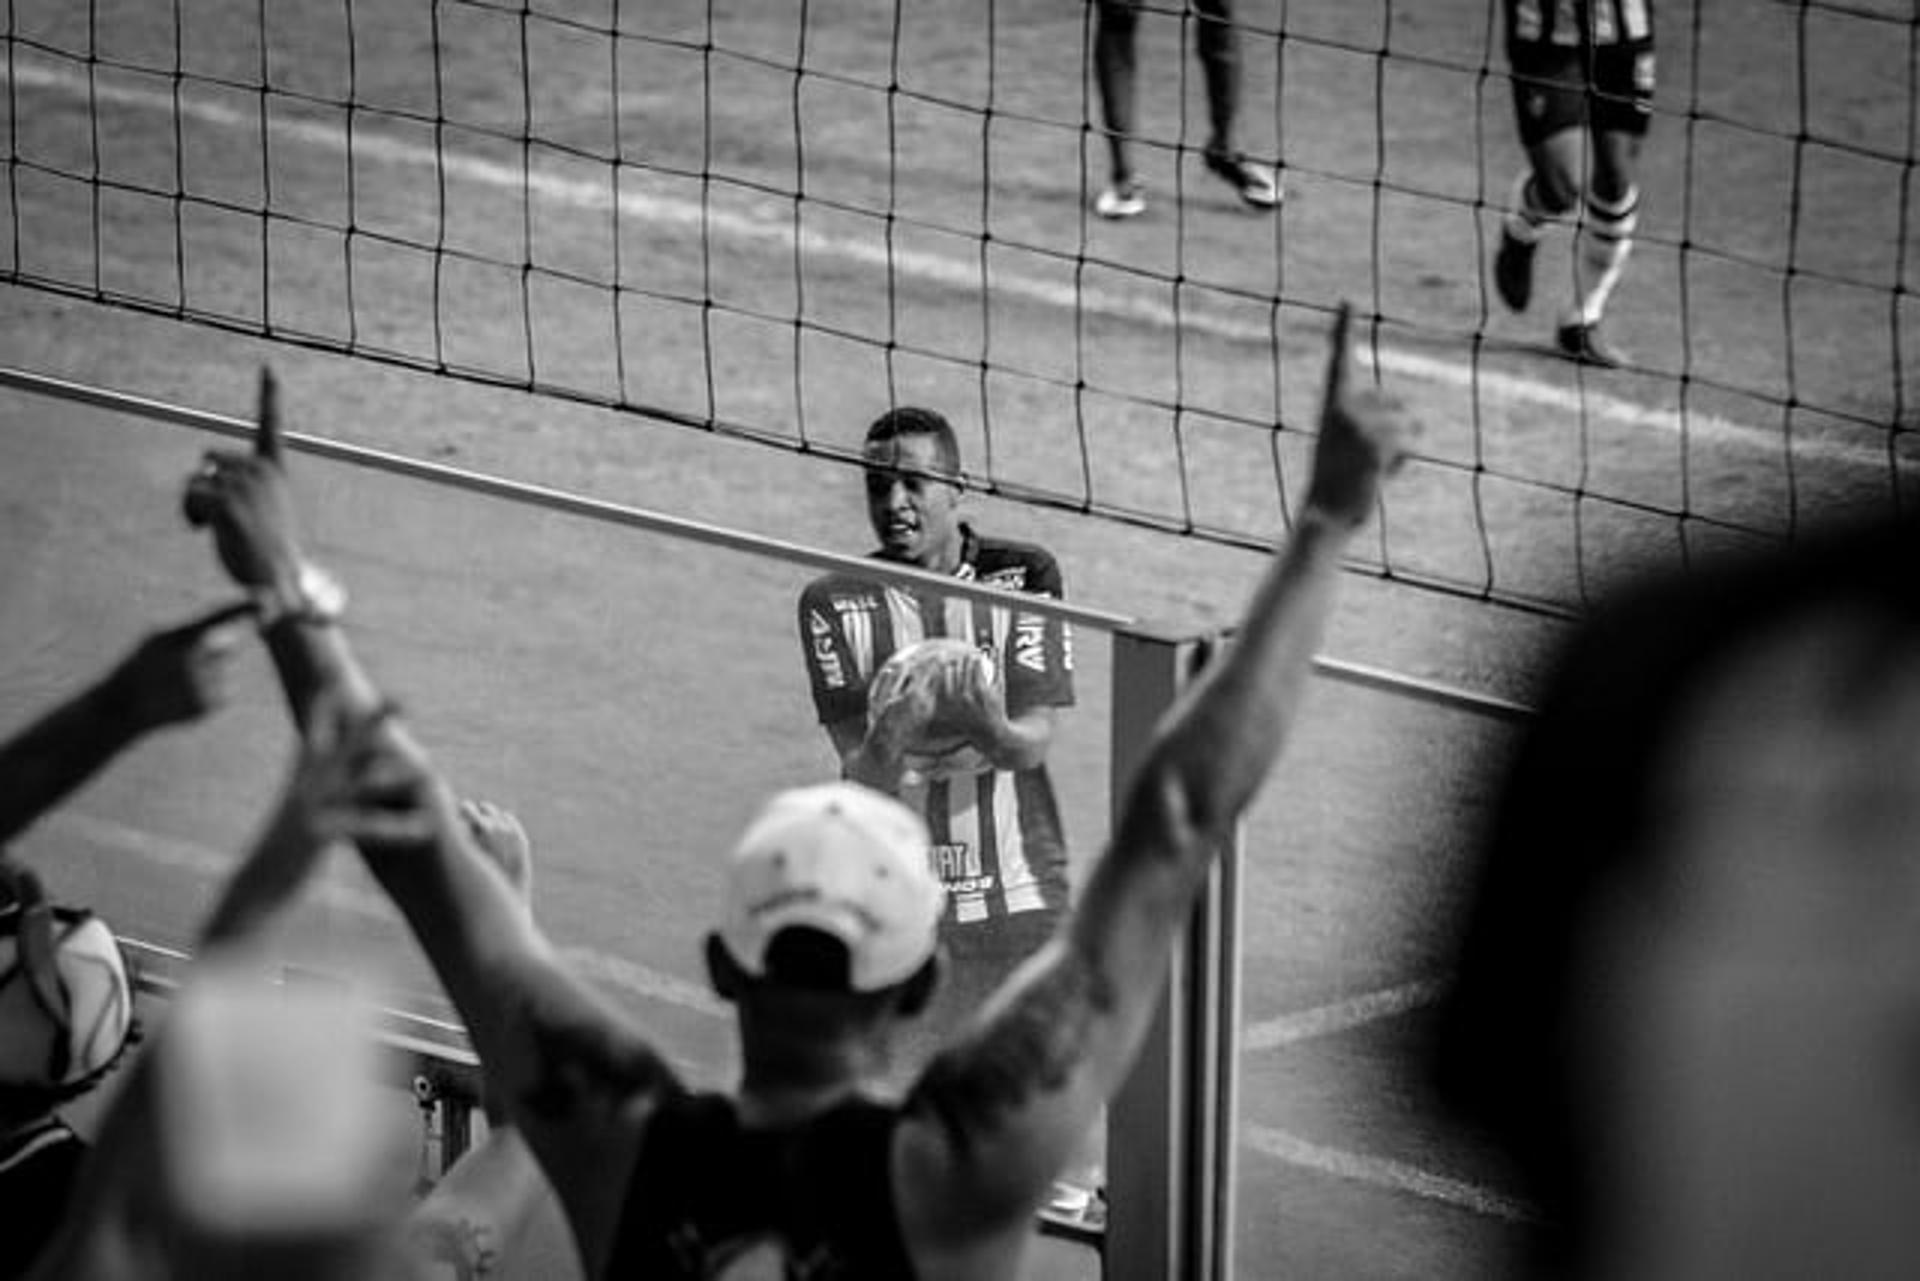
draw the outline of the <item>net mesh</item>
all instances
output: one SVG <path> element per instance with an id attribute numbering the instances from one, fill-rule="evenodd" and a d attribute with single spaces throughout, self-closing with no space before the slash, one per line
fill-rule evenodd
<path id="1" fill-rule="evenodd" d="M 1641 230 L 1607 323 L 1632 358 L 1623 371 L 1590 371 L 1551 353 L 1551 311 L 1571 287 L 1567 235 L 1544 242 L 1533 311 L 1510 316 L 1487 284 L 1503 202 L 1519 165 L 1498 4 L 1480 0 L 1278 0 L 1237 6 L 1240 148 L 1280 171 L 1287 197 L 1279 211 L 1251 211 L 1202 164 L 1210 130 L 1194 13 L 1177 4 L 1139 7 L 1134 157 L 1148 210 L 1121 223 L 1090 212 L 1107 167 L 1092 61 L 1093 7 L 907 0 L 507 4 L 476 0 L 89 0 L 10 0 L 5 23 L 6 191 L 0 274 L 7 281 L 328 351 L 630 411 L 637 431 L 665 424 L 738 435 L 826 460 L 852 461 L 863 425 L 891 403 L 932 403 L 960 425 L 971 485 L 1000 496 L 1231 544 L 1264 547 L 1285 524 L 1310 449 L 1325 321 L 1341 296 L 1361 303 L 1374 370 L 1427 421 L 1427 439 L 1356 567 L 1410 584 L 1526 609 L 1572 611 L 1620 567 L 1793 532 L 1813 517 L 1899 507 L 1913 485 L 1916 414 L 1914 169 L 1920 120 L 1920 17 L 1909 0 L 1658 3 L 1659 85 L 1641 170 Z"/>

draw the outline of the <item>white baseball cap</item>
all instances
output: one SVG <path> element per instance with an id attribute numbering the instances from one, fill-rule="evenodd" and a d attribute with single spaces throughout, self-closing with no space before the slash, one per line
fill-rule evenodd
<path id="1" fill-rule="evenodd" d="M 848 949 L 850 986 L 857 991 L 875 991 L 906 980 L 934 953 L 946 893 L 929 866 L 930 834 L 923 820 L 900 802 L 856 783 L 837 782 L 782 791 L 771 799 L 752 822 L 734 852 L 729 869 L 722 939 L 733 957 L 748 974 L 764 976 L 769 945 L 777 934 L 790 927 L 809 927 L 839 940 Z"/>

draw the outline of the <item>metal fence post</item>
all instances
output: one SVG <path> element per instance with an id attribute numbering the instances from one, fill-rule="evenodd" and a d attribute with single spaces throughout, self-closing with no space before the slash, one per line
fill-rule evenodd
<path id="1" fill-rule="evenodd" d="M 1217 872 L 1171 961 L 1168 983 L 1133 1070 L 1108 1112 L 1108 1220 L 1103 1249 L 1104 1275 L 1112 1281 L 1163 1281 L 1167 1278 L 1225 1277 L 1222 1237 L 1231 1237 L 1230 1213 L 1223 1215 L 1222 1148 L 1231 1148 L 1231 1100 L 1218 1097 L 1221 1021 L 1215 1005 L 1223 988 L 1222 968 L 1235 962 L 1220 951 L 1221 893 L 1233 891 Z M 1207 647 L 1198 641 L 1123 629 L 1114 635 L 1111 791 L 1116 825 L 1128 785 L 1145 752 L 1153 730 L 1204 657 Z"/>

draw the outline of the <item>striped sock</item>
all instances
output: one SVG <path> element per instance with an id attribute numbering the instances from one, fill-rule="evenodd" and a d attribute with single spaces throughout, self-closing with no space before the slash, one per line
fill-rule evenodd
<path id="1" fill-rule="evenodd" d="M 1598 324 L 1611 293 L 1622 273 L 1633 243 L 1639 197 L 1637 187 L 1630 186 L 1617 202 L 1609 203 L 1589 193 L 1576 238 L 1575 269 L 1575 309 L 1579 323 Z"/>

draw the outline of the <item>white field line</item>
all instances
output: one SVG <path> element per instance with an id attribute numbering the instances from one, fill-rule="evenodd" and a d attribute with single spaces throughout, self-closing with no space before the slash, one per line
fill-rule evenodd
<path id="1" fill-rule="evenodd" d="M 1535 1222 L 1538 1215 L 1520 1200 L 1465 1181 L 1434 1174 L 1402 1162 L 1354 1153 L 1319 1145 L 1266 1125 L 1244 1124 L 1239 1131 L 1241 1143 L 1269 1158 L 1316 1173 L 1449 1205 L 1483 1216 L 1519 1223 Z"/>
<path id="2" fill-rule="evenodd" d="M 244 850 L 222 852 L 188 841 L 137 828 L 108 818 L 72 809 L 60 809 L 42 819 L 37 830 L 52 837 L 58 845 L 91 847 L 112 855 L 134 858 L 153 867 L 182 872 L 203 880 L 224 882 L 239 866 Z M 373 920 L 402 923 L 397 909 L 384 895 L 356 889 L 327 879 L 323 868 L 301 896 L 303 902 L 318 903 L 329 910 Z M 60 876 L 56 862 L 48 871 L 57 886 Z"/>
<path id="3" fill-rule="evenodd" d="M 208 880 L 223 880 L 235 870 L 241 853 L 223 853 L 189 841 L 147 831 L 101 816 L 66 808 L 49 815 L 40 826 L 57 840 L 88 846 Z M 1255 1023 L 1242 1032 L 1243 1051 L 1265 1051 L 1330 1035 L 1404 1013 L 1428 1002 L 1441 990 L 1439 982 L 1418 982 Z M 724 1016 L 728 1008 L 705 988 L 681 978 L 609 953 L 582 947 L 562 947 L 562 955 L 581 975 L 625 994 L 716 1017 Z M 319 878 L 302 897 L 333 910 L 368 919 L 401 924 L 399 912 L 384 895 Z"/>
<path id="4" fill-rule="evenodd" d="M 704 987 L 618 956 L 582 947 L 560 947 L 560 955 L 576 973 L 605 986 L 716 1018 L 727 1017 L 730 1013 L 729 1006 Z"/>
<path id="5" fill-rule="evenodd" d="M 1527 1210 L 1503 1195 L 1401 1163 L 1314 1144 L 1269 1126 L 1247 1122 L 1238 1127 L 1242 1143 L 1268 1158 L 1321 1174 L 1460 1207 L 1488 1217 L 1525 1221 Z M 59 843 L 82 845 L 211 880 L 225 880 L 239 858 L 187 841 L 160 835 L 107 818 L 69 809 L 54 812 L 41 822 L 40 831 Z M 577 973 L 602 987 L 716 1018 L 725 1016 L 728 1008 L 709 992 L 693 983 L 617 956 L 584 947 L 564 947 L 560 954 Z M 1437 985 L 1413 984 L 1269 1022 L 1249 1031 L 1245 1049 L 1267 1048 L 1345 1029 L 1410 1009 L 1417 990 Z M 399 913 L 384 896 L 321 880 L 303 895 L 336 911 L 398 923 Z"/>
<path id="6" fill-rule="evenodd" d="M 224 853 L 190 842 L 140 829 L 108 818 L 68 809 L 49 814 L 40 827 L 57 841 L 88 846 L 211 881 L 224 881 L 237 867 L 241 852 Z M 581 947 L 562 947 L 561 954 L 576 971 L 596 983 L 634 997 L 659 1001 L 701 1014 L 720 1017 L 727 1009 L 717 998 L 694 983 L 617 956 Z M 397 909 L 384 895 L 317 878 L 301 898 L 347 915 L 405 926 Z"/>
<path id="7" fill-rule="evenodd" d="M 1405 1014 L 1434 1002 L 1446 989 L 1442 980 L 1421 980 L 1249 1024 L 1243 1030 L 1239 1042 L 1244 1052 L 1266 1051 L 1332 1035 Z"/>
<path id="8" fill-rule="evenodd" d="M 209 880 L 224 879 L 236 869 L 240 854 L 219 852 L 193 842 L 158 834 L 101 816 L 66 808 L 49 815 L 39 826 L 56 840 L 87 846 Z M 1419 981 L 1250 1024 L 1243 1032 L 1240 1046 L 1245 1053 L 1267 1051 L 1332 1035 L 1409 1012 L 1436 999 L 1445 986 L 1439 981 Z M 633 996 L 660 1001 L 694 1012 L 719 1017 L 727 1013 L 726 1005 L 700 985 L 615 955 L 583 947 L 561 947 L 561 955 L 583 976 Z M 398 911 L 384 895 L 320 879 L 302 897 L 333 910 L 367 919 L 402 924 Z"/>
<path id="9" fill-rule="evenodd" d="M 1584 413 L 1588 419 L 1676 435 L 1685 432 L 1691 441 L 1778 451 L 1778 432 L 1697 410 L 1684 415 L 1597 390 L 1564 388 L 1518 373 L 1494 370 L 1381 342 L 1376 362 L 1383 373 L 1461 390 L 1571 420 Z M 608 210 L 616 198 L 610 182 L 584 181 L 488 160 L 449 147 L 439 151 L 357 124 L 350 143 L 353 157 L 431 171 L 438 165 L 448 176 L 516 192 L 527 186 L 543 199 L 585 210 Z M 970 292 L 982 288 L 981 265 L 971 258 L 887 245 L 879 234 L 864 239 L 801 228 L 798 244 L 805 253 L 890 272 L 895 277 Z M 621 190 L 617 196 L 621 215 L 719 238 L 733 238 L 792 253 L 796 233 L 787 208 L 761 213 L 703 207 L 699 202 Z M 1006 271 L 992 275 L 992 293 L 1041 305 L 1171 329 L 1177 324 L 1172 309 L 1155 298 L 1063 285 Z M 172 115 L 176 105 L 171 93 L 108 80 L 90 88 L 86 76 L 68 69 L 15 61 L 12 85 Z M 338 153 L 349 150 L 345 125 L 280 115 L 270 119 L 272 137 Z M 1265 345 L 1273 341 L 1269 328 L 1187 309 L 1176 319 L 1181 329 L 1234 342 Z M 259 114 L 184 92 L 177 106 L 182 116 L 210 125 L 258 134 Z M 1887 462 L 1880 451 L 1802 436 L 1793 445 L 1800 458 L 1883 469 Z"/>

